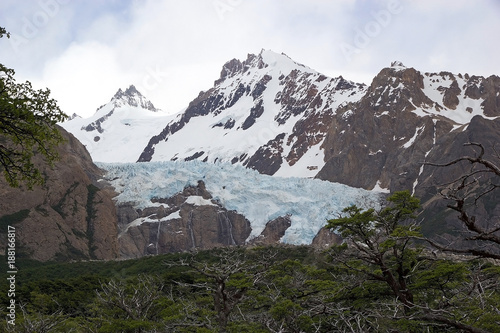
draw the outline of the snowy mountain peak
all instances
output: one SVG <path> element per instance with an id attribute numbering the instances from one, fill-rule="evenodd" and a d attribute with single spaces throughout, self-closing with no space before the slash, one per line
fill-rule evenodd
<path id="1" fill-rule="evenodd" d="M 271 50 L 266 50 L 262 49 L 261 53 L 259 55 L 263 62 L 269 66 L 281 68 L 300 67 L 304 71 L 308 72 L 312 70 L 311 69 L 303 65 L 296 62 L 284 53 L 279 54 Z"/>
<path id="2" fill-rule="evenodd" d="M 76 118 L 81 118 L 81 116 L 77 115 L 79 114 L 74 113 L 65 121 L 69 121 L 72 120 Z"/>
<path id="3" fill-rule="evenodd" d="M 200 94 L 183 113 L 166 125 L 163 130 L 152 138 L 138 160 L 139 162 L 173 160 L 190 160 L 197 159 L 211 163 L 216 162 L 226 162 L 242 165 L 270 175 L 300 176 L 313 177 L 324 163 L 321 145 L 332 119 L 339 105 L 359 100 L 366 90 L 366 86 L 339 78 L 330 78 L 295 62 L 286 55 L 263 49 L 259 54 L 249 54 L 245 60 L 232 59 L 224 64 L 221 75 L 212 88 Z"/>
<path id="4" fill-rule="evenodd" d="M 154 106 L 152 102 L 142 95 L 133 84 L 124 90 L 119 89 L 108 103 L 98 108 L 95 114 L 88 118 L 75 118 L 60 124 L 85 145 L 95 161 L 106 162 L 118 161 L 129 162 L 135 162 L 138 156 L 150 138 L 150 131 L 158 131 L 170 118 Z"/>
<path id="5" fill-rule="evenodd" d="M 406 69 L 406 65 L 405 67 L 404 64 L 400 61 L 394 61 L 392 62 L 391 63 L 391 68 L 402 69 Z"/>
<path id="6" fill-rule="evenodd" d="M 307 73 L 320 74 L 310 68 L 296 62 L 284 53 L 277 53 L 271 50 L 262 49 L 259 54 L 248 54 L 246 60 L 242 61 L 237 59 L 233 59 L 225 63 L 222 69 L 220 77 L 215 83 L 215 85 L 219 84 L 225 80 L 236 76 L 246 74 L 250 69 L 259 70 L 265 69 L 269 72 L 272 71 L 286 75 L 288 75 L 292 70 L 296 69 Z"/>
<path id="7" fill-rule="evenodd" d="M 124 92 L 120 87 L 118 90 L 114 96 L 113 96 L 112 100 L 120 99 L 124 97 L 125 96 L 132 97 L 136 95 L 140 96 L 141 97 L 143 96 L 136 88 L 134 85 L 130 85 Z"/>
<path id="8" fill-rule="evenodd" d="M 111 100 L 115 107 L 127 106 L 126 105 L 134 107 L 139 107 L 150 111 L 155 112 L 161 111 L 155 107 L 152 102 L 145 97 L 138 91 L 134 85 L 131 85 L 124 91 L 120 88 L 115 94 Z"/>

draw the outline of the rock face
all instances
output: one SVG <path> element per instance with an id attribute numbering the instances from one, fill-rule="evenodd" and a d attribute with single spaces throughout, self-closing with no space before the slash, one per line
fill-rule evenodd
<path id="1" fill-rule="evenodd" d="M 323 227 L 317 234 L 313 240 L 311 244 L 314 247 L 318 249 L 326 249 L 334 245 L 338 245 L 342 243 L 342 238 L 337 234 L 331 230 L 325 227 Z"/>
<path id="2" fill-rule="evenodd" d="M 423 233 L 439 237 L 441 241 L 454 239 L 457 234 L 467 235 L 465 228 L 458 219 L 458 213 L 446 207 L 447 204 L 455 204 L 442 199 L 438 192 L 443 186 L 442 184 L 448 184 L 469 171 L 471 166 L 468 161 L 443 168 L 430 166 L 426 166 L 419 177 L 415 195 L 422 199 L 424 210 L 420 217 L 422 221 Z M 463 143 L 474 142 L 482 143 L 485 148 L 484 158 L 500 164 L 500 160 L 493 148 L 498 147 L 500 128 L 500 118 L 488 120 L 476 115 L 468 126 L 458 133 L 450 133 L 442 137 L 439 143 L 441 149 L 432 151 L 426 159 L 435 163 L 443 164 L 462 156 L 477 156 L 480 149 L 469 147 L 464 147 Z M 476 221 L 481 225 L 489 228 L 500 220 L 500 191 L 494 191 L 483 197 L 475 203 L 471 203 L 468 210 L 470 214 L 477 217 Z M 459 241 L 454 240 L 456 246 L 464 245 L 469 248 L 473 247 L 471 241 L 465 241 L 465 237 L 460 237 Z M 498 178 L 492 175 L 490 179 L 492 184 L 498 184 Z M 486 182 L 488 176 L 483 174 L 481 177 L 483 182 Z M 481 190 L 475 187 L 476 194 Z"/>
<path id="3" fill-rule="evenodd" d="M 271 245 L 279 243 L 281 238 L 283 237 L 286 231 L 291 225 L 290 215 L 282 217 L 279 217 L 270 221 L 266 224 L 266 226 L 259 236 L 251 240 L 250 244 L 259 245 Z"/>
<path id="4" fill-rule="evenodd" d="M 437 74 L 421 73 L 412 68 L 398 68 L 384 68 L 374 79 L 364 96 L 357 102 L 348 104 L 339 109 L 331 124 L 323 146 L 325 153 L 325 165 L 318 174 L 318 178 L 340 182 L 348 185 L 372 189 L 377 185 L 392 191 L 407 189 L 414 191 L 417 179 L 421 173 L 422 162 L 429 159 L 431 153 L 435 153 L 447 149 L 441 140 L 444 136 L 459 138 L 461 133 L 472 120 L 474 116 L 489 117 L 500 117 L 500 100 L 497 96 L 500 91 L 500 77 L 485 78 L 456 76 L 447 72 Z"/>
<path id="5" fill-rule="evenodd" d="M 154 200 L 157 206 L 140 209 L 134 208 L 132 203 L 118 205 L 119 226 L 120 230 L 119 236 L 120 258 L 133 258 L 164 253 L 179 252 L 195 249 L 208 249 L 216 247 L 238 245 L 271 245 L 280 243 L 286 231 L 291 225 L 290 215 L 276 218 L 268 222 L 260 235 L 248 240 L 251 233 L 251 226 L 249 221 L 242 215 L 234 211 L 230 211 L 223 207 L 221 203 L 213 199 L 211 194 L 206 190 L 204 182 L 199 181 L 197 186 L 188 186 L 181 192 L 169 198 L 158 198 Z M 327 229 L 323 228 L 313 242 L 314 246 L 321 248 L 342 242 L 340 237 Z"/>
<path id="6" fill-rule="evenodd" d="M 385 68 L 375 77 L 365 96 L 357 102 L 348 104 L 339 109 L 333 120 L 322 147 L 325 151 L 325 164 L 318 174 L 318 178 L 367 189 L 383 188 L 393 191 L 409 190 L 421 199 L 426 210 L 422 216 L 424 233 L 429 236 L 441 233 L 450 235 L 457 226 L 457 217 L 444 207 L 445 203 L 438 194 L 438 184 L 444 184 L 459 177 L 465 170 L 463 165 L 440 169 L 423 165 L 424 161 L 439 163 L 447 162 L 461 155 L 470 155 L 470 148 L 464 148 L 462 144 L 473 141 L 483 143 L 491 153 L 500 139 L 500 132 L 498 126 L 500 111 L 500 78 L 495 76 L 487 78 L 442 72 L 438 74 L 420 73 L 413 68 Z M 485 200 L 483 209 L 476 210 L 484 221 L 491 221 L 498 219 L 500 207 L 498 199 L 493 196 Z"/>
<path id="7" fill-rule="evenodd" d="M 234 211 L 229 211 L 216 202 L 205 188 L 204 182 L 200 181 L 196 187 L 190 186 L 185 188 L 184 191 L 169 198 L 159 198 L 155 200 L 159 206 L 142 209 L 134 209 L 131 204 L 118 206 L 118 211 L 120 231 L 119 239 L 120 251 L 120 257 L 125 258 L 140 257 L 146 255 L 185 251 L 193 249 L 207 249 L 220 246 L 237 245 L 243 245 L 250 234 L 251 230 L 249 221 L 243 216 Z"/>
<path id="8" fill-rule="evenodd" d="M 102 171 L 94 165 L 90 156 L 83 145 L 70 134 L 61 129 L 66 142 L 58 148 L 60 158 L 52 168 L 45 166 L 40 159 L 36 161 L 46 178 L 45 184 L 31 191 L 23 188 L 12 188 L 7 185 L 2 177 L 0 181 L 0 210 L 1 232 L 5 232 L 8 224 L 16 227 L 16 249 L 19 255 L 42 261 L 54 260 L 103 259 L 112 259 L 118 256 L 117 235 L 117 219 L 115 206 L 112 200 L 113 192 L 96 181 L 101 177 Z M 5 237 L 1 237 L 0 246 L 5 249 Z"/>

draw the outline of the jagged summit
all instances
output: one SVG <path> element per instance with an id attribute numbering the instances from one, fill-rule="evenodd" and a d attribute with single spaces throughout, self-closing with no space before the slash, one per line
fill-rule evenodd
<path id="1" fill-rule="evenodd" d="M 81 116 L 77 115 L 79 114 L 74 113 L 65 121 L 69 121 L 76 118 L 81 118 Z"/>
<path id="2" fill-rule="evenodd" d="M 404 64 L 400 61 L 394 61 L 392 62 L 391 63 L 391 68 L 402 69 L 406 69 L 406 65 L 405 67 Z"/>
<path id="3" fill-rule="evenodd" d="M 124 91 L 120 88 L 115 94 L 111 100 L 115 106 L 122 106 L 127 105 L 135 107 L 140 107 L 149 110 L 153 112 L 161 111 L 155 107 L 152 102 L 142 95 L 137 89 L 134 85 L 131 85 Z"/>
<path id="4" fill-rule="evenodd" d="M 214 84 L 219 84 L 225 80 L 239 74 L 245 74 L 248 70 L 253 69 L 259 70 L 266 69 L 269 71 L 277 72 L 286 75 L 293 69 L 300 69 L 300 71 L 312 73 L 317 73 L 316 71 L 302 64 L 296 62 L 284 53 L 277 53 L 271 50 L 262 49 L 259 54 L 248 54 L 246 60 L 242 61 L 237 59 L 233 59 L 225 63 L 222 68 L 220 78 Z"/>
<path id="5" fill-rule="evenodd" d="M 119 99 L 125 96 L 132 97 L 135 95 L 143 96 L 136 88 L 134 85 L 130 85 L 124 92 L 120 87 L 113 97 L 112 100 L 117 99 Z"/>
<path id="6" fill-rule="evenodd" d="M 259 55 L 262 58 L 264 62 L 270 66 L 285 67 L 301 67 L 301 69 L 308 72 L 313 70 L 306 66 L 295 61 L 284 53 L 277 53 L 271 50 L 262 49 Z"/>

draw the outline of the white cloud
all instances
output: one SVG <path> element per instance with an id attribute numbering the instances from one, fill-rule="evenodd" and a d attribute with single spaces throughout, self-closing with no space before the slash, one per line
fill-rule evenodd
<path id="1" fill-rule="evenodd" d="M 58 101 L 62 110 L 69 114 L 75 113 L 91 115 L 102 104 L 108 101 L 113 95 L 128 79 L 127 71 L 119 67 L 114 49 L 94 41 L 81 44 L 74 43 L 60 56 L 46 63 L 41 82 L 35 82 L 39 85 L 46 84 L 52 91 L 53 97 Z"/>

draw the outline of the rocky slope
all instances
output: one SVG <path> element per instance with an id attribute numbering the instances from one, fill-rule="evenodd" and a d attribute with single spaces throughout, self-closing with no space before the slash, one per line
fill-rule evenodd
<path id="1" fill-rule="evenodd" d="M 455 235 L 460 225 L 456 214 L 446 208 L 446 203 L 438 194 L 443 185 L 463 174 L 467 166 L 459 165 L 438 169 L 423 164 L 423 162 L 445 163 L 463 155 L 471 155 L 471 149 L 463 146 L 466 142 L 478 142 L 483 144 L 491 155 L 500 140 L 500 78 L 495 75 L 487 78 L 446 72 L 436 73 L 422 73 L 412 68 L 407 68 L 398 64 L 390 68 L 383 69 L 374 79 L 364 96 L 358 101 L 340 108 L 333 119 L 323 146 L 325 153 L 325 164 L 318 174 L 318 178 L 368 189 L 385 188 L 391 191 L 409 190 L 422 200 L 425 210 L 421 217 L 424 233 L 429 236 L 444 235 Z M 498 197 L 493 194 L 482 199 L 476 210 L 480 219 L 485 223 L 491 223 L 499 220 L 500 208 Z"/>
<path id="2" fill-rule="evenodd" d="M 496 77 L 485 78 L 456 75 L 446 72 L 436 74 L 422 73 L 412 68 L 394 66 L 382 70 L 374 79 L 364 96 L 358 101 L 340 108 L 333 119 L 324 143 L 326 165 L 317 173 L 319 178 L 369 189 L 378 186 L 394 191 L 405 189 L 415 190 L 421 170 L 422 163 L 431 152 L 437 152 L 447 148 L 440 140 L 446 135 L 458 137 L 476 115 L 490 122 L 500 115 L 500 100 L 497 96 L 500 91 L 500 78 Z"/>
<path id="3" fill-rule="evenodd" d="M 1 232 L 5 232 L 8 224 L 16 227 L 16 248 L 18 256 L 23 256 L 42 261 L 53 260 L 94 259 L 110 259 L 117 258 L 118 252 L 116 217 L 116 209 L 112 198 L 114 194 L 110 189 L 102 186 L 97 180 L 102 177 L 102 170 L 94 165 L 90 156 L 83 145 L 70 134 L 61 129 L 66 142 L 58 147 L 60 158 L 51 169 L 39 160 L 34 161 L 39 165 L 46 180 L 45 185 L 36 187 L 32 191 L 21 188 L 10 188 L 2 177 L 0 181 L 0 218 Z M 0 237 L 0 247 L 4 250 L 7 237 Z"/>
<path id="4" fill-rule="evenodd" d="M 438 193 L 444 186 L 470 171 L 471 166 L 468 161 L 443 168 L 431 166 L 422 167 L 421 172 L 417 180 L 419 184 L 416 188 L 416 196 L 422 198 L 425 208 L 421 216 L 423 230 L 425 234 L 439 237 L 441 241 L 445 243 L 452 241 L 456 244 L 465 245 L 471 249 L 471 241 L 464 241 L 462 236 L 459 243 L 453 237 L 460 233 L 470 236 L 458 219 L 458 212 L 446 208 L 446 204 L 454 204 L 454 202 L 443 200 Z M 473 142 L 482 143 L 485 148 L 485 158 L 500 165 L 500 157 L 494 148 L 498 146 L 500 131 L 500 118 L 489 120 L 479 116 L 475 116 L 468 125 L 463 127 L 458 133 L 451 132 L 443 136 L 439 142 L 440 149 L 434 149 L 427 155 L 427 160 L 442 164 L 449 162 L 461 156 L 478 156 L 479 149 L 468 146 L 464 147 L 464 143 Z M 468 202 L 468 210 L 470 214 L 476 216 L 478 224 L 491 229 L 493 225 L 500 223 L 500 194 L 498 190 L 490 193 L 476 202 Z M 488 183 L 488 179 L 494 184 L 498 184 L 498 177 L 483 174 L 480 178 L 482 184 Z M 476 186 L 470 193 L 479 193 L 479 187 Z"/>

